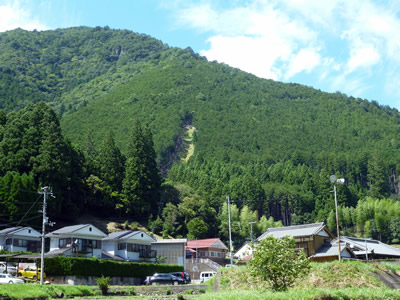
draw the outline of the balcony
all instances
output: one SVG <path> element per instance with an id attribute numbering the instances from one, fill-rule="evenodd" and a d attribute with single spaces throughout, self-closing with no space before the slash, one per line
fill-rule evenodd
<path id="1" fill-rule="evenodd" d="M 78 246 L 73 246 L 72 248 L 72 252 L 75 253 L 83 253 L 87 254 L 88 253 L 92 253 L 92 247 L 88 245 L 89 246 L 85 246 L 77 245 Z"/>

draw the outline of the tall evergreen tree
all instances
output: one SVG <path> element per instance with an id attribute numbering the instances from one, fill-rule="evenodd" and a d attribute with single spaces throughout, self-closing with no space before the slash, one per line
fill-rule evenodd
<path id="1" fill-rule="evenodd" d="M 100 177 L 113 191 L 121 191 L 123 178 L 124 178 L 124 169 L 125 159 L 121 153 L 120 150 L 115 143 L 113 132 L 110 130 L 107 135 L 106 135 L 100 148 L 97 160 Z"/>
<path id="2" fill-rule="evenodd" d="M 159 199 L 161 182 L 160 172 L 157 167 L 156 161 L 156 157 L 153 145 L 152 136 L 149 129 L 143 129 L 140 121 L 136 121 L 132 134 L 129 141 L 125 175 L 123 183 L 124 206 L 128 213 L 141 214 L 139 213 L 154 211 L 157 209 L 157 203 Z"/>

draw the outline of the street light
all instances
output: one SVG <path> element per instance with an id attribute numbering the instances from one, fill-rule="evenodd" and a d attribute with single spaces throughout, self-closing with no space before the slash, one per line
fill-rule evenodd
<path id="1" fill-rule="evenodd" d="M 338 249 L 338 257 L 339 263 L 341 260 L 341 256 L 340 237 L 339 227 L 338 210 L 337 200 L 336 185 L 339 184 L 343 184 L 345 183 L 345 179 L 341 178 L 338 179 L 335 175 L 331 175 L 330 178 L 331 183 L 335 184 L 334 185 L 334 195 L 335 201 L 336 219 L 337 231 Z"/>

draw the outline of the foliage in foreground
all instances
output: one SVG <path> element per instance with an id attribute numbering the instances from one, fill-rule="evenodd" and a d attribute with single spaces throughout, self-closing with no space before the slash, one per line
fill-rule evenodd
<path id="1" fill-rule="evenodd" d="M 79 296 L 92 296 L 96 294 L 92 287 L 86 286 L 78 286 L 56 285 L 45 285 L 43 286 L 30 284 L 18 285 L 13 285 L 9 284 L 7 285 L 2 285 L 0 291 L 0 296 L 7 297 L 12 299 L 39 298 L 48 298 L 46 297 L 56 298 L 58 293 L 63 293 L 66 297 Z"/>
<path id="2" fill-rule="evenodd" d="M 102 293 L 102 295 L 106 295 L 110 284 L 110 277 L 106 277 L 102 276 L 98 278 L 97 277 L 96 282 L 97 284 Z"/>
<path id="3" fill-rule="evenodd" d="M 355 261 L 343 261 L 342 263 L 336 262 L 316 263 L 311 263 L 310 273 L 300 280 L 296 281 L 292 289 L 305 289 L 309 288 L 316 289 L 341 289 L 354 288 L 381 289 L 386 286 L 372 274 L 376 272 L 400 272 L 400 266 L 384 264 L 371 264 Z M 223 269 L 220 284 L 222 290 L 267 290 L 271 285 L 260 277 L 249 276 L 249 270 L 247 266 L 242 267 Z"/>
<path id="4" fill-rule="evenodd" d="M 400 299 L 400 291 L 396 290 L 381 288 L 382 289 L 360 288 L 350 288 L 346 289 L 296 289 L 283 292 L 277 292 L 261 290 L 225 290 L 217 293 L 201 295 L 195 299 L 204 300 L 211 300 L 228 299 L 232 300 L 239 299 L 274 299 L 278 300 L 285 299 L 361 299 Z"/>
<path id="5" fill-rule="evenodd" d="M 296 246 L 294 238 L 287 236 L 283 238 L 276 238 L 272 236 L 268 236 L 262 240 L 255 248 L 253 259 L 249 262 L 249 266 L 252 276 L 260 276 L 260 277 L 271 284 L 271 288 L 276 291 L 282 291 L 286 290 L 293 285 L 297 278 L 301 278 L 309 272 L 310 268 L 310 262 L 303 251 L 296 251 Z"/>

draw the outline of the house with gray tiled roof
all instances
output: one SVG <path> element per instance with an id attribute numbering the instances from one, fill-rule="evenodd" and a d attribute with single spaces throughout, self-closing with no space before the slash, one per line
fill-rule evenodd
<path id="1" fill-rule="evenodd" d="M 324 245 L 328 245 L 335 237 L 329 230 L 325 224 L 323 222 L 317 223 L 298 225 L 288 226 L 282 227 L 270 228 L 257 239 L 258 242 L 264 239 L 268 236 L 271 235 L 277 238 L 282 238 L 285 236 L 293 236 L 295 240 L 297 248 L 303 249 L 307 256 L 311 256 L 315 254 L 317 250 L 321 248 Z"/>
<path id="2" fill-rule="evenodd" d="M 40 240 L 41 242 L 41 233 L 31 227 L 13 227 L 11 228 L 7 228 L 0 231 L 0 250 L 5 250 L 13 252 L 17 251 L 40 252 L 41 245 Z"/>
<path id="3" fill-rule="evenodd" d="M 340 238 L 341 242 L 346 244 L 353 251 L 357 258 L 362 259 L 375 259 L 396 258 L 400 258 L 400 249 L 391 246 L 377 240 L 361 238 L 341 236 Z"/>
<path id="4" fill-rule="evenodd" d="M 135 261 L 139 262 L 146 261 L 156 261 L 156 251 L 151 249 L 151 244 L 156 241 L 156 239 L 142 230 L 136 231 L 129 230 L 125 231 L 113 232 L 107 235 L 102 241 L 103 247 L 103 251 L 112 256 L 121 258 L 126 261 Z"/>
<path id="5" fill-rule="evenodd" d="M 50 250 L 47 255 L 57 252 L 59 255 L 79 257 L 91 257 L 95 256 L 101 259 L 102 255 L 102 239 L 106 237 L 106 234 L 91 224 L 78 224 L 80 225 L 67 226 L 49 233 L 45 236 L 50 238 Z"/>

